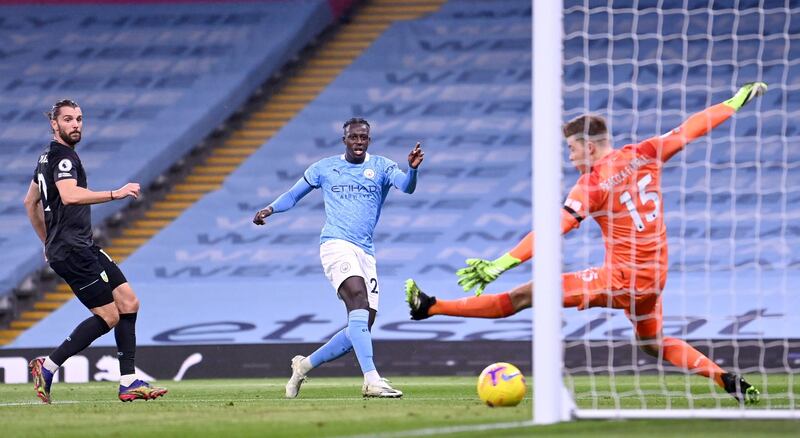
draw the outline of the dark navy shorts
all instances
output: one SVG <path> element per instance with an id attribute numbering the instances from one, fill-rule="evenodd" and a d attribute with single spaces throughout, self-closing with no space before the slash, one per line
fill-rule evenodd
<path id="1" fill-rule="evenodd" d="M 108 304 L 114 301 L 112 291 L 127 280 L 122 272 L 113 260 L 97 245 L 89 247 L 73 247 L 65 260 L 51 262 L 50 266 L 71 288 L 73 292 L 84 305 L 90 309 Z"/>

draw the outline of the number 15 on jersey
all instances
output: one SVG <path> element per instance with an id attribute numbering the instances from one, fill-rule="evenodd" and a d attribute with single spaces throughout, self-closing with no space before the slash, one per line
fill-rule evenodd
<path id="1" fill-rule="evenodd" d="M 660 208 L 660 199 L 657 192 L 647 192 L 647 187 L 652 181 L 652 176 L 648 173 L 637 182 L 639 199 L 643 207 L 652 201 L 654 209 L 645 215 L 645 219 L 648 223 L 654 221 L 658 216 Z M 619 200 L 627 209 L 632 218 L 638 232 L 642 232 L 645 228 L 645 224 L 637 208 L 629 191 L 625 191 L 620 195 Z"/>

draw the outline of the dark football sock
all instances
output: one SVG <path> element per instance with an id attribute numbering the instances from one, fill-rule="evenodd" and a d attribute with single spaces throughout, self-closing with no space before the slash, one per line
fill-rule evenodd
<path id="1" fill-rule="evenodd" d="M 115 338 L 118 350 L 118 355 L 120 371 L 120 376 L 135 374 L 135 368 L 134 363 L 135 357 L 136 343 L 135 326 L 137 317 L 137 313 L 129 313 L 125 314 L 120 314 L 120 318 L 119 322 L 115 328 Z"/>
<path id="2" fill-rule="evenodd" d="M 96 339 L 110 331 L 110 329 L 104 319 L 97 315 L 93 315 L 79 324 L 65 341 L 49 355 L 50 359 L 55 363 L 60 366 L 70 357 L 78 353 L 86 348 Z"/>

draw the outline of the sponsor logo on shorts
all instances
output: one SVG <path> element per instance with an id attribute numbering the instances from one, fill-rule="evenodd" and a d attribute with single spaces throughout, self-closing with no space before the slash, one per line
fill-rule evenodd
<path id="1" fill-rule="evenodd" d="M 597 271 L 597 268 L 589 268 L 584 270 L 577 273 L 578 276 L 585 282 L 589 282 L 595 280 L 599 277 L 599 275 Z"/>
<path id="2" fill-rule="evenodd" d="M 351 265 L 347 262 L 343 262 L 340 267 L 340 270 L 342 273 L 346 273 L 351 269 Z"/>

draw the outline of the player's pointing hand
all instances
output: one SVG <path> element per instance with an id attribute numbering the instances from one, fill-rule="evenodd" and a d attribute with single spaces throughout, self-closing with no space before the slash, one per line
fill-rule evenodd
<path id="1" fill-rule="evenodd" d="M 408 163 L 411 169 L 417 169 L 424 159 L 424 152 L 421 148 L 420 142 L 417 142 L 414 148 L 409 154 L 408 159 Z"/>
<path id="2" fill-rule="evenodd" d="M 265 219 L 270 216 L 273 212 L 273 208 L 271 206 L 267 206 L 256 213 L 254 218 L 253 223 L 257 225 L 265 225 Z"/>

